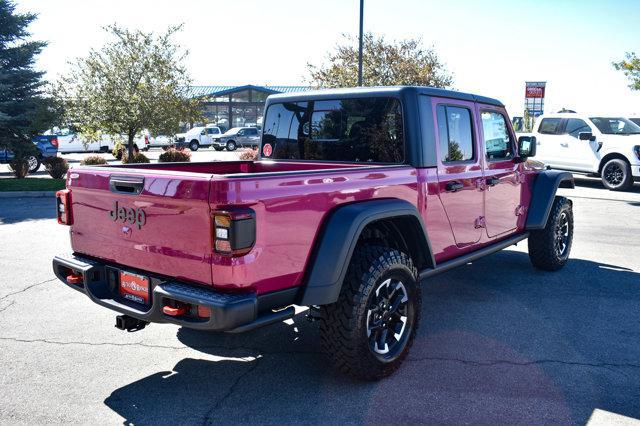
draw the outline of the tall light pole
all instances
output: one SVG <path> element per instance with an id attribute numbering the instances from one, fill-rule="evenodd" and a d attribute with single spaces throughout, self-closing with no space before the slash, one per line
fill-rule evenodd
<path id="1" fill-rule="evenodd" d="M 363 86 L 363 16 L 364 0 L 360 0 L 360 8 L 359 31 L 359 43 L 358 66 L 358 86 Z"/>

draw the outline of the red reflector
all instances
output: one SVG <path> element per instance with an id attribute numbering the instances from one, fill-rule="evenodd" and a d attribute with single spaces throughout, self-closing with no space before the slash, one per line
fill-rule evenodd
<path id="1" fill-rule="evenodd" d="M 57 148 L 59 147 L 59 145 L 57 137 L 55 137 L 50 140 L 52 141 L 50 141 L 53 146 Z"/>
<path id="2" fill-rule="evenodd" d="M 163 313 L 170 316 L 178 316 L 186 314 L 188 310 L 186 305 L 182 305 L 178 307 L 164 306 L 163 309 Z"/>
<path id="3" fill-rule="evenodd" d="M 211 312 L 210 308 L 203 306 L 198 305 L 197 308 L 197 314 L 199 318 L 210 318 L 211 316 Z"/>
<path id="4" fill-rule="evenodd" d="M 83 276 L 74 273 L 69 275 L 66 278 L 67 283 L 77 285 L 83 283 Z"/>
<path id="5" fill-rule="evenodd" d="M 216 251 L 224 253 L 230 253 L 231 251 L 231 246 L 230 241 L 226 240 L 221 240 L 217 239 L 215 242 L 215 247 Z"/>

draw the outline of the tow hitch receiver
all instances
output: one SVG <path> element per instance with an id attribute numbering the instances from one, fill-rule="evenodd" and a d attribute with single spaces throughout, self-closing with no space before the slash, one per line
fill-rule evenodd
<path id="1" fill-rule="evenodd" d="M 149 322 L 125 315 L 120 315 L 116 317 L 116 328 L 130 332 L 138 331 L 144 329 L 149 323 Z"/>

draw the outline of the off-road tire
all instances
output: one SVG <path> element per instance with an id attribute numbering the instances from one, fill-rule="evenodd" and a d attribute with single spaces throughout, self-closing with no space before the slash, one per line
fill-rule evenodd
<path id="1" fill-rule="evenodd" d="M 351 261 L 337 302 L 321 307 L 320 332 L 322 349 L 336 368 L 344 373 L 363 380 L 378 380 L 395 372 L 406 357 L 412 344 L 420 321 L 421 303 L 421 292 L 416 280 L 417 272 L 410 257 L 405 253 L 390 248 L 363 244 L 356 248 Z M 405 310 L 406 316 L 405 327 L 396 322 L 402 329 L 397 331 L 401 335 L 392 354 L 386 360 L 384 355 L 376 354 L 371 346 L 371 339 L 368 335 L 369 317 L 374 317 L 370 311 L 379 305 L 371 305 L 379 296 L 375 293 L 389 279 L 400 282 L 407 297 Z"/>
<path id="2" fill-rule="evenodd" d="M 189 149 L 192 151 L 197 151 L 199 147 L 199 142 L 195 140 L 192 140 L 189 145 Z"/>
<path id="3" fill-rule="evenodd" d="M 601 171 L 601 179 L 605 188 L 615 191 L 624 191 L 629 189 L 633 184 L 633 178 L 630 165 L 625 161 L 619 158 L 613 158 L 604 164 Z"/>
<path id="4" fill-rule="evenodd" d="M 573 234 L 573 220 L 572 205 L 571 201 L 564 197 L 556 196 L 547 223 L 544 229 L 531 231 L 528 240 L 528 249 L 530 259 L 534 267 L 548 271 L 556 271 L 562 268 L 568 260 L 572 244 Z"/>

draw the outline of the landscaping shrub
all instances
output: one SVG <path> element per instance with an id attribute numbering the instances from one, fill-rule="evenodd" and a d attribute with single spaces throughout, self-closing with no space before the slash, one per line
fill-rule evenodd
<path id="1" fill-rule="evenodd" d="M 19 139 L 21 140 L 15 140 L 10 144 L 9 149 L 14 155 L 13 159 L 9 162 L 9 167 L 16 178 L 21 179 L 27 176 L 29 169 L 28 159 L 33 156 L 37 156 L 39 153 L 36 147 L 31 141 Z"/>
<path id="2" fill-rule="evenodd" d="M 116 159 L 121 160 L 122 158 L 122 154 L 126 149 L 125 145 L 120 140 L 116 140 L 112 152 L 112 154 Z"/>
<path id="3" fill-rule="evenodd" d="M 27 176 L 29 168 L 28 162 L 26 158 L 15 158 L 9 162 L 9 167 L 13 174 L 15 178 L 20 179 L 24 178 Z"/>
<path id="4" fill-rule="evenodd" d="M 80 163 L 82 165 L 102 165 L 107 164 L 107 161 L 102 157 L 98 155 L 92 155 L 84 158 Z"/>
<path id="5" fill-rule="evenodd" d="M 134 152 L 134 154 L 131 160 L 125 151 L 122 156 L 122 163 L 124 164 L 137 163 L 150 163 L 150 160 L 143 154 L 138 152 L 138 153 Z"/>
<path id="6" fill-rule="evenodd" d="M 259 154 L 257 149 L 250 149 L 243 151 L 240 155 L 240 160 L 250 160 L 254 161 L 258 160 Z"/>
<path id="7" fill-rule="evenodd" d="M 164 152 L 160 155 L 158 161 L 161 162 L 190 162 L 191 154 L 184 149 L 169 148 Z"/>
<path id="8" fill-rule="evenodd" d="M 66 174 L 68 170 L 69 166 L 67 160 L 58 156 L 54 157 L 45 158 L 42 162 L 45 168 L 52 178 L 57 179 L 63 178 Z"/>

